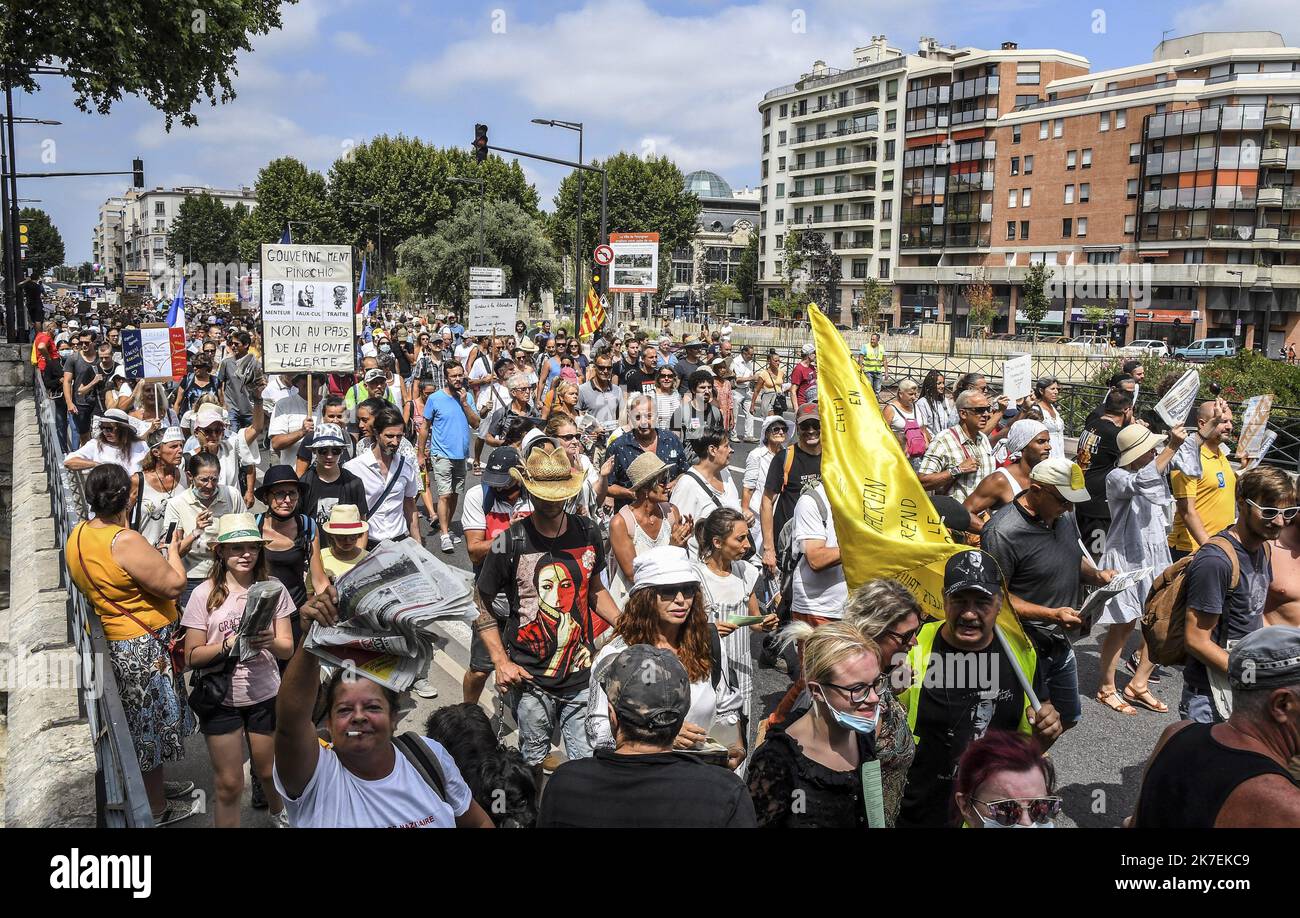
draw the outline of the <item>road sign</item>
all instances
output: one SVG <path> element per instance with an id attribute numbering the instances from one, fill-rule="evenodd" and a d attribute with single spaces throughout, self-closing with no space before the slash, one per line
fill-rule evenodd
<path id="1" fill-rule="evenodd" d="M 471 267 L 469 274 L 469 290 L 472 296 L 501 297 L 504 293 L 504 270 L 500 268 L 478 267 Z"/>
<path id="2" fill-rule="evenodd" d="M 602 266 L 607 266 L 614 260 L 614 252 L 611 246 L 604 244 L 600 244 L 593 250 L 593 258 L 596 263 Z"/>

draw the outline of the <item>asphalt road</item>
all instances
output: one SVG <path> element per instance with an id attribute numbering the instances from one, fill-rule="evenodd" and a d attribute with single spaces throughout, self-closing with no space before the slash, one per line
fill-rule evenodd
<path id="1" fill-rule="evenodd" d="M 1177 703 L 1181 687 L 1181 670 L 1165 668 L 1163 681 L 1151 688 L 1172 710 L 1163 715 L 1138 709 L 1138 714 L 1127 716 L 1113 711 L 1094 701 L 1098 674 L 1098 635 L 1076 641 L 1083 714 L 1081 721 L 1061 738 L 1049 754 L 1056 771 L 1058 792 L 1064 799 L 1063 826 L 1114 827 L 1133 810 L 1146 760 L 1162 729 L 1177 720 Z M 436 707 L 461 702 L 461 679 L 468 661 L 469 627 L 458 623 L 445 627 L 446 640 L 429 675 L 440 695 L 432 700 L 413 698 L 413 707 L 404 715 L 402 729 L 422 729 L 424 720 Z M 168 771 L 168 777 L 193 780 L 204 795 L 212 794 L 212 777 L 203 737 L 197 734 L 188 740 L 186 760 Z M 755 672 L 753 710 L 766 716 L 774 709 L 791 682 L 783 672 L 759 666 Z M 449 554 L 441 553 L 437 538 L 425 538 L 425 546 L 436 556 L 468 574 L 471 566 L 462 542 Z M 747 455 L 756 445 L 736 442 L 731 467 L 739 491 Z M 247 826 L 269 825 L 265 812 L 249 807 L 249 791 L 245 786 L 243 824 Z M 188 829 L 212 825 L 210 813 L 200 813 L 178 824 Z M 491 713 L 494 694 L 490 680 L 480 703 Z M 1122 663 L 1116 681 L 1120 691 L 1128 680 Z M 758 660 L 761 636 L 753 635 L 754 659 Z M 466 487 L 472 492 L 481 482 L 471 474 Z M 1132 637 L 1126 654 L 1136 646 L 1137 636 Z M 460 532 L 457 521 L 452 532 Z"/>

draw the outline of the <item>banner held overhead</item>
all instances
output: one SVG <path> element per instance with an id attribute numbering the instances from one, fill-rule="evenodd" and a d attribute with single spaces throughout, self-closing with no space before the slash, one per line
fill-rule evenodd
<path id="1" fill-rule="evenodd" d="M 353 316 L 352 250 L 350 246 L 262 244 L 260 280 L 264 350 L 263 361 L 266 372 L 352 372 L 355 367 Z"/>

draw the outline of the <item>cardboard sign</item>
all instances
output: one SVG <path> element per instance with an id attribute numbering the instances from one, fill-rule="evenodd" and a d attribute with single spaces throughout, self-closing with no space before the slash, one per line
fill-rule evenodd
<path id="1" fill-rule="evenodd" d="M 310 372 L 353 372 L 355 368 L 354 328 L 354 293 L 352 273 L 352 251 L 351 246 L 262 244 L 261 249 L 260 278 L 264 368 L 267 373 Z"/>
<path id="2" fill-rule="evenodd" d="M 1260 448 L 1266 434 L 1273 398 L 1272 394 L 1254 396 L 1248 399 L 1243 407 L 1241 434 L 1238 442 L 1237 457 L 1241 460 L 1262 456 Z"/>
<path id="3" fill-rule="evenodd" d="M 124 365 L 128 379 L 135 381 L 143 379 L 148 382 L 168 382 L 183 379 L 187 371 L 187 355 L 184 329 L 158 324 L 146 324 L 137 329 L 125 329 L 121 336 Z"/>
<path id="4" fill-rule="evenodd" d="M 1010 355 L 1003 361 L 1003 393 L 1012 404 L 1029 396 L 1032 390 L 1032 359 L 1031 354 L 1020 354 Z"/>
<path id="5" fill-rule="evenodd" d="M 1195 403 L 1200 386 L 1199 371 L 1190 368 L 1155 406 L 1155 410 L 1167 426 L 1176 427 L 1185 425 L 1192 408 Z"/>
<path id="6" fill-rule="evenodd" d="M 504 334 L 513 330 L 518 310 L 518 302 L 513 298 L 477 298 L 469 300 L 469 318 L 466 334 L 471 336 Z"/>

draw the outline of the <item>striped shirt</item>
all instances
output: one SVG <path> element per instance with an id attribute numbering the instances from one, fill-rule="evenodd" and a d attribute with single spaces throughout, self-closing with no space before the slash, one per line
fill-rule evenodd
<path id="1" fill-rule="evenodd" d="M 971 439 L 960 425 L 943 429 L 931 442 L 919 464 L 918 474 L 924 475 L 942 472 L 972 457 L 977 461 L 977 469 L 972 473 L 958 476 L 949 493 L 958 502 L 964 501 L 975 489 L 979 482 L 996 470 L 996 463 L 988 437 L 981 432 Z"/>

